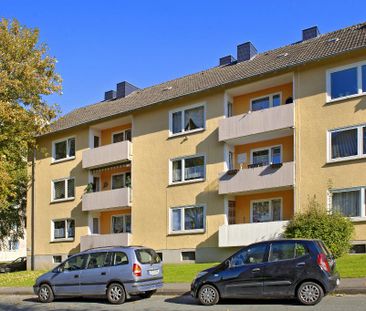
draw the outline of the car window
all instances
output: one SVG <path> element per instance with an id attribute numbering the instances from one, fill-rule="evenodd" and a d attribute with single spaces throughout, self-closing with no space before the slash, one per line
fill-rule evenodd
<path id="1" fill-rule="evenodd" d="M 154 250 L 150 249 L 136 249 L 135 252 L 137 258 L 140 263 L 143 264 L 159 263 L 161 261 L 159 256 L 158 256 Z"/>
<path id="2" fill-rule="evenodd" d="M 114 255 L 113 265 L 115 266 L 117 265 L 121 265 L 128 264 L 128 258 L 126 254 L 122 252 L 115 252 Z"/>
<path id="3" fill-rule="evenodd" d="M 266 252 L 266 244 L 259 244 L 261 245 L 257 245 L 244 249 L 238 253 L 234 255 L 231 259 L 231 267 L 236 267 L 248 264 L 262 263 L 264 261 L 264 257 Z"/>
<path id="4" fill-rule="evenodd" d="M 101 253 L 96 253 L 90 254 L 89 259 L 87 266 L 87 269 L 91 269 L 103 267 L 104 265 L 107 254 L 106 252 L 99 252 Z"/>
<path id="5" fill-rule="evenodd" d="M 300 243 L 296 243 L 295 250 L 295 258 L 301 257 L 305 255 L 309 254 L 309 252 L 307 248 L 302 244 Z"/>
<path id="6" fill-rule="evenodd" d="M 22 260 L 21 256 L 20 258 L 15 259 L 12 263 L 20 263 Z"/>
<path id="7" fill-rule="evenodd" d="M 293 242 L 282 242 L 280 243 L 272 243 L 270 248 L 269 257 L 269 261 L 272 262 L 283 260 L 293 259 L 295 255 L 295 243 Z"/>
<path id="8" fill-rule="evenodd" d="M 87 260 L 88 259 L 88 255 L 86 254 L 82 255 L 79 255 L 72 257 L 65 262 L 62 267 L 63 270 L 66 271 L 70 271 L 79 270 L 84 268 Z"/>

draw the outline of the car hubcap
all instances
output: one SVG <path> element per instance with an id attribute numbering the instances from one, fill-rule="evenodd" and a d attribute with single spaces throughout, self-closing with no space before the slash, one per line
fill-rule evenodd
<path id="1" fill-rule="evenodd" d="M 39 294 L 40 298 L 44 301 L 48 299 L 49 295 L 49 292 L 47 288 L 46 287 L 42 287 L 40 290 Z"/>
<path id="2" fill-rule="evenodd" d="M 206 288 L 202 289 L 200 296 L 201 300 L 202 301 L 206 304 L 209 304 L 213 302 L 216 296 L 216 293 L 214 289 L 210 287 L 204 287 Z"/>
<path id="3" fill-rule="evenodd" d="M 121 299 L 122 295 L 122 289 L 120 287 L 116 286 L 114 287 L 112 287 L 110 293 L 110 298 L 114 301 L 119 301 Z"/>
<path id="4" fill-rule="evenodd" d="M 304 286 L 303 286 L 300 292 L 301 299 L 306 302 L 309 303 L 313 303 L 318 300 L 319 296 L 320 296 L 320 292 L 318 287 L 314 285 L 306 285 Z"/>

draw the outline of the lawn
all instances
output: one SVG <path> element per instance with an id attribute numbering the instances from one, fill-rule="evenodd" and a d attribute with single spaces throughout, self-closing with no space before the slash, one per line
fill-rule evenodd
<path id="1" fill-rule="evenodd" d="M 206 263 L 204 264 L 164 264 L 164 282 L 169 283 L 190 283 L 198 272 L 213 266 L 216 264 L 212 263 Z M 351 278 L 366 277 L 366 255 L 346 255 L 341 258 L 337 259 L 337 268 L 342 278 Z M 16 272 L 12 273 L 0 274 L 0 287 L 6 287 L 10 286 L 15 287 L 32 286 L 36 278 L 46 271 L 23 271 L 21 272 Z"/>

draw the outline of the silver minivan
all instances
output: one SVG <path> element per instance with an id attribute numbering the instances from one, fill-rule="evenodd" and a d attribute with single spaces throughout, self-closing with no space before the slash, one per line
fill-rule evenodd
<path id="1" fill-rule="evenodd" d="M 144 298 L 148 298 L 163 286 L 162 264 L 160 258 L 153 249 L 138 246 L 124 247 L 113 247 L 94 248 L 77 254 L 70 257 L 52 270 L 38 277 L 34 286 L 34 293 L 38 295 L 39 301 L 44 303 L 53 301 L 54 297 L 77 296 L 102 296 L 107 297 L 108 301 L 113 304 L 120 304 L 132 296 L 139 296 Z"/>

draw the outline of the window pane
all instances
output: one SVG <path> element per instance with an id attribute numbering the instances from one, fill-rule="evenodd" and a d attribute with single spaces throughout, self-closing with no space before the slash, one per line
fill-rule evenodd
<path id="1" fill-rule="evenodd" d="M 124 174 L 118 174 L 120 175 L 116 175 L 112 176 L 112 189 L 116 189 L 123 188 L 124 186 Z"/>
<path id="2" fill-rule="evenodd" d="M 129 130 L 126 130 L 125 133 L 125 140 L 131 141 L 131 137 L 132 137 L 130 128 Z"/>
<path id="3" fill-rule="evenodd" d="M 113 134 L 113 143 L 121 142 L 124 141 L 124 132 L 119 133 Z"/>
<path id="4" fill-rule="evenodd" d="M 73 179 L 68 179 L 67 183 L 68 187 L 68 198 L 70 198 L 74 197 L 75 193 L 75 180 Z"/>
<path id="5" fill-rule="evenodd" d="M 255 202 L 253 203 L 252 212 L 252 222 L 260 222 L 271 221 L 271 219 L 270 206 L 269 201 L 265 201 L 261 202 Z"/>
<path id="6" fill-rule="evenodd" d="M 64 270 L 72 271 L 77 270 L 83 269 L 85 266 L 89 255 L 79 255 L 71 258 L 66 261 L 63 266 Z"/>
<path id="7" fill-rule="evenodd" d="M 184 117 L 184 125 L 185 131 L 187 131 L 202 128 L 204 127 L 204 107 L 201 106 L 196 108 L 185 110 Z"/>
<path id="8" fill-rule="evenodd" d="M 68 139 L 68 142 L 69 154 L 68 156 L 70 157 L 75 156 L 75 138 L 72 138 Z"/>
<path id="9" fill-rule="evenodd" d="M 107 254 L 106 252 L 100 252 L 102 253 L 98 253 L 90 254 L 88 263 L 87 268 L 87 269 L 91 269 L 100 268 L 104 266 L 104 264 Z"/>
<path id="10" fill-rule="evenodd" d="M 94 148 L 100 147 L 99 146 L 99 137 L 98 136 L 94 136 Z"/>
<path id="11" fill-rule="evenodd" d="M 276 262 L 274 261 L 293 259 L 295 256 L 295 243 L 288 242 L 284 242 L 282 243 L 275 243 L 271 244 L 271 246 L 269 256 L 269 261 L 272 262 Z"/>
<path id="12" fill-rule="evenodd" d="M 277 200 L 272 200 L 271 205 L 272 203 L 272 220 L 275 221 L 281 220 L 281 200 L 279 199 L 275 199 Z"/>
<path id="13" fill-rule="evenodd" d="M 60 181 L 54 182 L 54 200 L 60 199 L 64 199 L 65 197 L 65 180 Z"/>
<path id="14" fill-rule="evenodd" d="M 185 159 L 185 171 L 184 176 L 185 180 L 190 180 L 204 178 L 204 156 L 200 157 Z"/>
<path id="15" fill-rule="evenodd" d="M 332 159 L 351 156 L 357 155 L 357 129 L 349 129 L 351 130 L 347 130 L 335 132 L 331 133 L 332 155 Z"/>
<path id="16" fill-rule="evenodd" d="M 362 91 L 365 92 L 366 92 L 366 65 L 365 65 L 361 67 L 362 75 Z"/>
<path id="17" fill-rule="evenodd" d="M 180 111 L 172 114 L 172 130 L 173 134 L 182 132 L 182 112 Z"/>
<path id="18" fill-rule="evenodd" d="M 360 192 L 358 189 L 357 191 L 339 192 L 333 193 L 332 196 L 332 207 L 333 211 L 339 212 L 345 216 L 349 217 L 353 217 L 360 216 Z"/>
<path id="19" fill-rule="evenodd" d="M 295 258 L 297 258 L 308 254 L 309 253 L 306 247 L 303 245 L 299 243 L 296 243 L 295 250 Z"/>
<path id="20" fill-rule="evenodd" d="M 131 232 L 131 215 L 125 215 L 125 232 Z"/>
<path id="21" fill-rule="evenodd" d="M 185 222 L 185 230 L 203 229 L 204 227 L 204 222 L 203 207 L 195 207 L 193 208 L 187 208 L 184 210 Z"/>
<path id="22" fill-rule="evenodd" d="M 263 97 L 265 98 L 257 99 L 252 101 L 252 111 L 256 111 L 268 108 L 270 107 L 269 105 L 270 99 L 269 101 L 269 97 Z"/>
<path id="23" fill-rule="evenodd" d="M 131 187 L 131 172 L 126 172 L 125 175 L 125 180 L 124 187 Z"/>
<path id="24" fill-rule="evenodd" d="M 66 158 L 66 152 L 67 152 L 66 148 L 67 144 L 66 141 L 62 141 L 62 142 L 55 143 L 55 160 L 62 159 Z"/>
<path id="25" fill-rule="evenodd" d="M 271 161 L 274 165 L 275 164 L 281 163 L 281 148 L 279 147 L 275 147 L 271 149 Z"/>
<path id="26" fill-rule="evenodd" d="M 93 218 L 93 224 L 92 233 L 94 234 L 98 234 L 99 232 L 99 218 Z"/>
<path id="27" fill-rule="evenodd" d="M 65 221 L 55 221 L 54 224 L 54 239 L 66 238 L 65 232 L 66 234 L 65 227 Z"/>
<path id="28" fill-rule="evenodd" d="M 172 211 L 172 231 L 180 231 L 181 229 L 181 210 L 179 209 L 175 209 L 173 210 Z"/>
<path id="29" fill-rule="evenodd" d="M 73 238 L 75 234 L 75 224 L 74 220 L 67 220 L 67 237 L 69 238 Z"/>
<path id="30" fill-rule="evenodd" d="M 112 229 L 113 233 L 122 233 L 124 232 L 123 223 L 124 221 L 123 216 L 112 216 Z"/>
<path id="31" fill-rule="evenodd" d="M 274 95 L 273 98 L 273 107 L 280 106 L 281 102 L 280 101 L 280 95 L 278 94 L 279 95 Z"/>
<path id="32" fill-rule="evenodd" d="M 259 263 L 263 262 L 265 253 L 266 251 L 266 245 L 264 244 L 260 244 L 262 245 L 257 245 L 243 250 L 238 253 L 231 258 L 231 266 L 234 267 L 242 266 L 242 265 Z"/>
<path id="33" fill-rule="evenodd" d="M 269 151 L 267 150 L 261 150 L 259 151 L 254 151 L 253 154 L 253 164 L 264 165 L 268 165 L 269 163 Z"/>
<path id="34" fill-rule="evenodd" d="M 354 68 L 347 69 L 337 72 L 331 73 L 331 97 L 332 99 L 346 96 L 356 94 L 358 93 L 357 80 L 357 69 L 356 67 Z"/>
<path id="35" fill-rule="evenodd" d="M 182 161 L 180 160 L 176 160 L 174 161 L 173 162 L 173 168 L 172 175 L 173 173 L 172 180 L 173 182 L 177 182 L 182 181 Z"/>
<path id="36" fill-rule="evenodd" d="M 128 258 L 126 254 L 122 252 L 116 252 L 115 255 L 113 265 L 121 265 L 128 264 Z"/>

